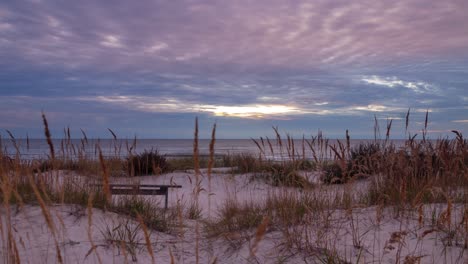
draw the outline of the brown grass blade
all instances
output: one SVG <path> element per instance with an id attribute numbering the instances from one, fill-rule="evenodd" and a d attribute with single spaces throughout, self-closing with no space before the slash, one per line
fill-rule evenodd
<path id="1" fill-rule="evenodd" d="M 195 195 L 195 200 L 197 208 L 198 206 L 199 201 L 200 183 L 200 178 L 199 180 L 200 174 L 199 158 L 198 137 L 198 117 L 196 117 L 195 122 L 194 141 L 193 146 L 193 150 L 194 166 L 196 182 L 195 186 L 196 190 L 194 191 Z M 200 237 L 199 228 L 199 223 L 197 218 L 195 225 L 195 251 L 196 263 L 198 264 L 199 262 L 199 241 Z"/>
<path id="2" fill-rule="evenodd" d="M 425 118 L 424 129 L 422 130 L 423 142 L 426 142 L 427 129 L 428 123 L 428 111 L 427 109 L 425 116 Z"/>
<path id="3" fill-rule="evenodd" d="M 69 142 L 71 140 L 71 136 L 70 127 L 67 127 L 67 138 Z"/>
<path id="4" fill-rule="evenodd" d="M 282 142 L 281 135 L 280 135 L 278 127 L 273 127 L 273 129 L 275 133 L 277 141 L 278 146 L 279 144 L 280 149 L 282 149 Z M 281 151 L 280 151 L 281 153 L 283 152 Z"/>
<path id="5" fill-rule="evenodd" d="M 405 132 L 409 131 L 408 130 L 409 122 L 410 111 L 410 108 L 409 108 L 406 115 L 405 120 Z"/>
<path id="6" fill-rule="evenodd" d="M 44 127 L 45 134 L 50 151 L 50 154 L 53 161 L 55 158 L 54 146 L 52 140 L 51 135 L 49 129 L 48 123 L 45 115 L 43 111 L 42 114 L 42 116 Z"/>
<path id="7" fill-rule="evenodd" d="M 269 148 L 272 156 L 274 156 L 274 151 L 273 146 L 270 139 L 267 137 L 266 137 Z"/>
<path id="8" fill-rule="evenodd" d="M 117 141 L 117 137 L 113 130 L 112 131 L 109 127 L 108 130 L 112 135 L 115 141 L 116 139 Z"/>
<path id="9" fill-rule="evenodd" d="M 374 139 L 376 142 L 377 138 L 380 138 L 380 129 L 377 117 L 378 116 L 374 115 Z"/>
<path id="10" fill-rule="evenodd" d="M 171 264 L 175 264 L 175 260 L 171 249 L 169 246 L 170 263 Z"/>
<path id="11" fill-rule="evenodd" d="M 428 124 L 428 115 L 429 111 L 427 109 L 425 116 L 425 120 L 424 129 L 427 130 Z"/>
<path id="12" fill-rule="evenodd" d="M 350 149 L 350 138 L 348 129 L 346 129 L 346 148 L 349 155 Z"/>
<path id="13" fill-rule="evenodd" d="M 193 145 L 193 151 L 194 167 L 195 173 L 197 177 L 200 173 L 199 161 L 199 157 L 198 138 L 198 117 L 196 117 L 195 122 L 194 140 Z"/>
<path id="14" fill-rule="evenodd" d="M 88 144 L 88 139 L 86 134 L 84 130 L 82 129 L 80 129 L 82 133 L 85 143 Z"/>
<path id="15" fill-rule="evenodd" d="M 152 246 L 151 243 L 148 230 L 145 224 L 144 223 L 143 219 L 140 214 L 137 214 L 137 219 L 140 224 L 140 225 L 142 228 L 148 253 L 150 254 L 151 258 L 153 264 L 155 263 L 155 259 Z"/>
<path id="16" fill-rule="evenodd" d="M 109 179 L 109 175 L 108 171 L 104 158 L 102 154 L 102 151 L 99 145 L 97 145 L 99 154 L 99 160 L 101 165 L 102 173 L 102 177 L 103 189 L 104 193 L 106 196 L 107 203 L 110 203 L 111 201 L 111 196 Z"/>
<path id="17" fill-rule="evenodd" d="M 20 152 L 19 145 L 16 140 L 13 134 L 8 130 L 5 131 L 8 133 L 8 134 L 12 143 L 13 143 L 13 145 L 16 151 L 16 154 L 19 158 Z"/>
<path id="18" fill-rule="evenodd" d="M 37 200 L 39 204 L 43 215 L 46 221 L 46 224 L 49 229 L 50 230 L 54 240 L 55 245 L 57 252 L 57 259 L 58 263 L 63 263 L 63 260 L 57 239 L 56 234 L 57 236 L 57 232 L 52 217 L 48 208 L 43 198 L 42 197 L 38 188 L 34 181 L 32 176 L 29 176 L 29 181 Z"/>
<path id="19" fill-rule="evenodd" d="M 207 172 L 208 176 L 208 185 L 209 183 L 208 190 L 209 191 L 208 198 L 208 215 L 210 215 L 211 207 L 211 194 L 212 190 L 211 185 L 211 179 L 212 169 L 214 165 L 215 150 L 216 134 L 216 122 L 213 126 L 209 148 L 210 154 L 209 153 L 208 170 Z"/>
<path id="20" fill-rule="evenodd" d="M 388 140 L 390 136 L 390 133 L 392 125 L 393 119 L 390 119 L 387 123 L 386 136 L 386 140 Z"/>
<path id="21" fill-rule="evenodd" d="M 97 246 L 94 243 L 93 236 L 92 238 L 93 231 L 92 233 L 93 219 L 93 210 L 92 212 L 93 205 L 92 207 L 93 201 L 93 195 L 91 194 L 88 198 L 87 204 L 88 218 L 88 228 L 87 233 L 89 241 L 90 241 L 91 247 L 87 253 L 85 257 L 85 258 L 89 256 L 92 252 L 95 252 L 97 258 L 99 263 L 102 263 L 100 256 L 96 250 Z"/>
<path id="22" fill-rule="evenodd" d="M 30 140 L 27 132 L 26 137 L 27 149 L 29 152 L 30 148 Z"/>
<path id="23" fill-rule="evenodd" d="M 302 150 L 302 158 L 305 162 L 306 158 L 305 149 L 305 143 L 306 145 L 305 135 L 303 135 L 301 144 Z"/>
<path id="24" fill-rule="evenodd" d="M 265 156 L 264 150 L 258 142 L 258 141 L 253 138 L 251 138 L 251 139 L 260 151 L 261 155 Z"/>
<path id="25" fill-rule="evenodd" d="M 258 226 L 253 244 L 250 249 L 250 252 L 251 256 L 255 256 L 256 251 L 260 242 L 263 238 L 266 232 L 267 228 L 269 224 L 269 219 L 268 217 L 264 217 L 260 225 Z"/>

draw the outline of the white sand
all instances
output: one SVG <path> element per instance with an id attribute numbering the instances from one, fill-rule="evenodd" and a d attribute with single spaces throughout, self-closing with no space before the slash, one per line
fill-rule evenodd
<path id="1" fill-rule="evenodd" d="M 434 222 L 447 207 L 443 204 L 424 205 L 425 216 L 423 225 L 419 226 L 417 213 L 409 212 L 405 215 L 396 216 L 391 208 L 384 209 L 382 218 L 378 224 L 376 207 L 353 209 L 352 213 L 341 210 L 331 210 L 327 221 L 314 220 L 310 226 L 292 226 L 288 229 L 304 235 L 295 246 L 288 249 L 284 246 L 284 233 L 277 228 L 271 227 L 259 245 L 254 257 L 250 252 L 255 230 L 233 234 L 230 241 L 223 238 L 208 239 L 201 234 L 199 252 L 200 263 L 207 263 L 215 257 L 219 263 L 319 263 L 317 257 L 336 252 L 340 258 L 355 263 L 392 263 L 403 262 L 407 256 L 420 257 L 421 263 L 468 263 L 468 251 L 463 249 L 463 233 L 438 230 L 423 236 L 424 232 L 428 230 L 437 229 Z M 96 209 L 92 210 L 91 238 L 97 248 L 93 251 L 88 233 L 89 229 L 87 209 L 70 205 L 58 205 L 50 207 L 58 235 L 58 242 L 64 263 L 115 263 L 132 263 L 132 256 L 122 254 L 118 247 L 106 242 L 102 233 L 108 228 L 112 228 L 126 221 L 126 217 Z M 17 210 L 12 206 L 11 225 L 22 263 L 57 263 L 55 243 L 39 206 L 28 206 Z M 212 176 L 210 193 L 208 177 L 205 170 L 200 178 L 202 189 L 199 198 L 199 205 L 204 219 L 216 217 L 216 208 L 228 199 L 236 199 L 240 201 L 256 201 L 264 199 L 269 192 L 282 190 L 258 181 L 252 181 L 250 175 L 235 175 L 218 168 Z M 170 263 L 170 251 L 177 263 L 196 263 L 195 220 L 184 219 L 184 226 L 171 234 L 151 231 L 151 240 L 156 263 Z M 179 202 L 188 206 L 194 199 L 193 191 L 196 181 L 193 172 L 178 172 L 164 175 L 113 179 L 117 182 L 132 182 L 144 184 L 180 184 L 183 188 L 170 190 L 169 206 L 173 207 Z M 151 258 L 147 251 L 142 232 L 140 232 L 137 240 L 141 242 L 136 255 L 137 263 L 151 263 Z M 342 192 L 345 185 L 319 187 L 312 191 L 332 197 L 338 192 Z M 463 205 L 456 204 L 453 209 L 452 217 L 453 231 L 462 218 Z M 1 257 L 5 261 L 6 240 L 4 231 L 1 242 Z M 358 191 L 365 187 L 365 183 L 358 182 L 346 187 Z M 163 195 L 149 198 L 157 203 L 163 204 Z M 6 230 L 5 209 L 1 210 L 3 230 Z M 452 246 L 446 246 L 448 234 L 452 234 Z M 310 173 L 306 176 L 316 179 L 317 175 Z M 138 225 L 136 221 L 130 220 L 130 226 Z"/>

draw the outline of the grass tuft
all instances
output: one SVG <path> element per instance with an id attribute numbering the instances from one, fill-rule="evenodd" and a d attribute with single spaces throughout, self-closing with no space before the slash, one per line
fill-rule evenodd
<path id="1" fill-rule="evenodd" d="M 165 156 L 160 154 L 157 150 L 153 150 L 149 151 L 145 150 L 143 153 L 131 156 L 127 160 L 127 170 L 128 174 L 133 176 L 148 175 L 158 175 L 169 171 L 169 165 L 167 161 Z"/>

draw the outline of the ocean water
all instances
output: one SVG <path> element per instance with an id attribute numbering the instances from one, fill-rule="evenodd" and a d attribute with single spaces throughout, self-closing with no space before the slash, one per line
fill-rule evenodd
<path id="1" fill-rule="evenodd" d="M 134 154 L 152 150 L 157 150 L 161 154 L 171 157 L 178 157 L 191 156 L 193 153 L 193 140 L 189 139 L 136 139 L 136 147 L 132 147 L 134 140 L 92 139 L 85 141 L 82 139 L 71 139 L 70 141 L 64 140 L 53 140 L 54 152 L 56 156 L 61 156 L 76 157 L 79 152 L 85 153 L 88 158 L 98 158 L 100 148 L 105 157 L 116 156 L 127 157 L 130 149 Z M 215 155 L 221 155 L 238 154 L 242 153 L 259 154 L 263 148 L 263 154 L 268 158 L 280 159 L 288 156 L 287 147 L 287 141 L 283 140 L 282 147 L 274 140 L 271 141 L 273 150 L 272 152 L 269 144 L 265 141 L 256 140 L 262 149 L 260 149 L 252 139 L 217 139 L 215 143 Z M 19 152 L 22 159 L 42 159 L 47 158 L 50 153 L 50 148 L 45 139 L 31 139 L 28 141 L 24 139 L 17 140 L 14 142 L 8 139 L 3 139 L 1 143 L 1 147 L 3 154 L 14 156 Z M 301 140 L 294 140 L 294 149 L 297 156 L 305 155 L 311 159 L 313 154 L 309 145 Z M 209 155 L 209 148 L 210 140 L 206 139 L 200 139 L 198 145 L 200 155 Z M 316 155 L 321 155 L 325 158 L 332 155 L 330 148 L 321 148 L 315 146 Z M 351 140 L 349 144 L 353 147 L 359 144 L 373 142 L 373 140 Z M 337 146 L 338 140 L 329 140 L 327 144 Z M 405 141 L 398 140 L 392 143 L 401 144 Z M 345 144 L 344 140 L 340 141 Z"/>
<path id="2" fill-rule="evenodd" d="M 85 140 L 79 139 L 71 139 L 70 141 L 64 140 L 53 140 L 54 153 L 58 156 L 63 155 L 76 156 L 79 151 L 86 154 L 89 158 L 98 157 L 100 148 L 104 156 L 127 156 L 130 150 L 134 153 L 141 153 L 145 151 L 157 150 L 161 154 L 169 156 L 190 156 L 193 152 L 193 140 L 187 139 L 137 139 L 134 147 L 134 140 L 92 139 Z M 16 140 L 16 144 L 10 140 L 3 139 L 2 146 L 3 152 L 10 156 L 16 155 L 18 149 L 21 157 L 26 158 L 46 158 L 50 153 L 50 147 L 45 139 L 32 139 L 28 141 L 23 139 Z M 258 150 L 252 140 L 238 139 L 218 139 L 215 145 L 215 153 L 220 155 L 225 154 L 248 153 L 252 153 Z M 198 144 L 199 152 L 202 155 L 208 155 L 210 140 L 205 140 L 201 139 Z"/>

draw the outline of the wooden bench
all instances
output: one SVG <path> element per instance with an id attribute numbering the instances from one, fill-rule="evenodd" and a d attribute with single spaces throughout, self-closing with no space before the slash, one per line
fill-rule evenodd
<path id="1" fill-rule="evenodd" d="M 169 208 L 168 207 L 168 192 L 169 188 L 182 188 L 182 185 L 148 185 L 142 184 L 144 185 L 128 184 L 109 184 L 111 194 L 120 195 L 165 195 L 165 209 Z M 99 184 L 95 186 L 101 187 L 104 185 Z"/>

